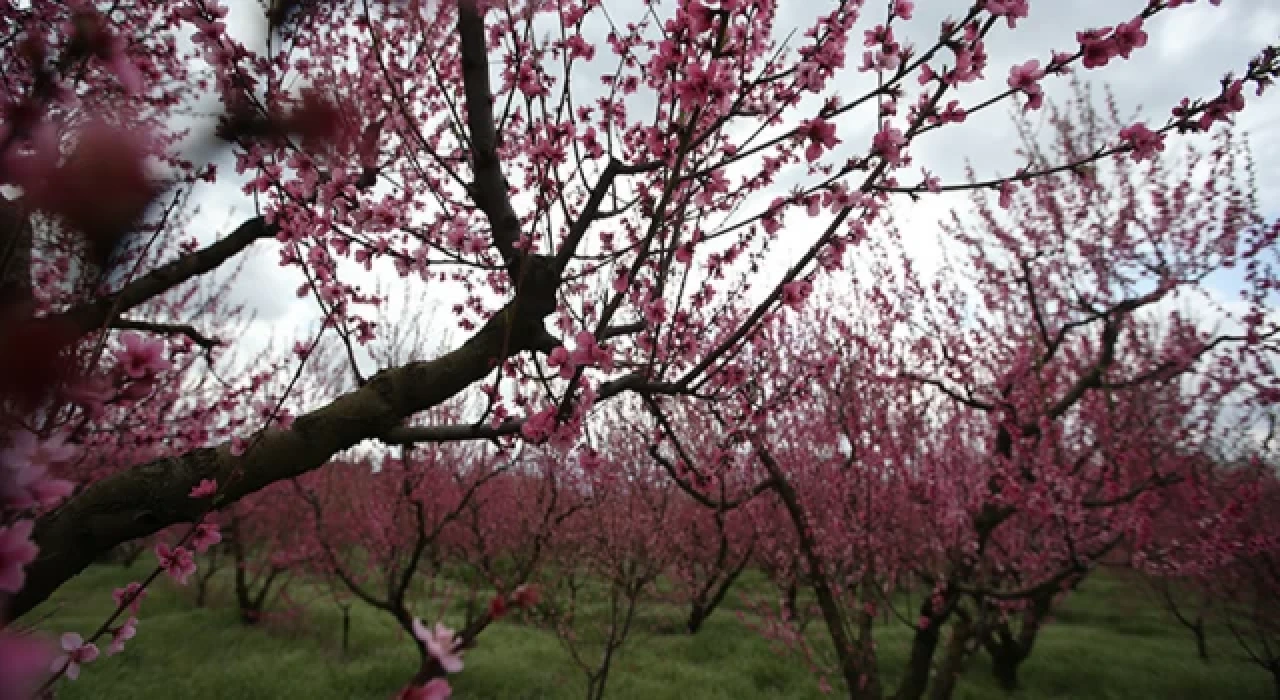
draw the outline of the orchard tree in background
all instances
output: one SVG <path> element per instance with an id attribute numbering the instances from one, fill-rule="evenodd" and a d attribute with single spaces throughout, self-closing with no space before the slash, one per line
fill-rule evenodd
<path id="1" fill-rule="evenodd" d="M 117 598 L 117 610 L 98 629 L 65 635 L 53 678 L 35 640 L 0 631 L 6 665 L 0 687 L 50 686 L 98 658 L 98 641 L 124 646 L 145 586 L 161 574 L 186 581 L 219 522 L 210 515 L 270 486 L 317 471 L 362 442 L 398 446 L 489 439 L 506 451 L 522 440 L 581 461 L 596 404 L 631 393 L 651 421 L 678 404 L 718 425 L 751 460 L 741 488 L 769 483 L 792 521 L 850 694 L 878 693 L 869 636 L 838 632 L 848 610 L 868 618 L 877 587 L 906 577 L 932 586 L 918 617 L 913 678 L 928 665 L 940 625 L 961 600 L 1009 600 L 1070 580 L 1144 520 L 1145 492 L 1172 476 L 1105 428 L 1110 395 L 1139 384 L 1203 381 L 1195 395 L 1219 400 L 1244 385 L 1268 401 L 1280 392 L 1267 369 L 1275 224 L 1265 226 L 1230 188 L 1166 192 L 1164 201 L 1117 214 L 1134 227 L 1090 220 L 1090 169 L 1151 162 L 1174 133 L 1204 132 L 1238 112 L 1280 73 L 1280 51 L 1270 46 L 1238 71 L 1146 122 L 1099 122 L 1084 141 L 1037 156 L 1008 178 L 983 171 L 968 182 L 942 183 L 911 156 L 918 137 L 1010 104 L 1039 110 L 1045 81 L 1140 56 L 1160 18 L 1191 2 L 1151 0 L 1082 28 L 1074 43 L 1020 57 L 1008 75 L 990 75 L 986 43 L 1035 18 L 1027 0 L 958 2 L 950 19 L 908 44 L 901 32 L 915 4 L 832 0 L 794 37 L 781 30 L 774 0 L 686 0 L 607 8 L 601 1 L 380 0 L 273 3 L 260 50 L 228 31 L 228 8 L 214 0 L 0 4 L 5 118 L 0 135 L 2 289 L 0 587 L 7 621 L 21 617 L 111 548 L 180 524 L 178 537 L 156 544 L 156 571 Z M 896 236 L 883 226 L 892 203 L 958 188 L 999 193 L 998 205 L 980 210 L 985 235 L 955 228 L 979 287 L 968 297 L 955 280 L 893 288 L 899 265 L 885 257 Z M 268 249 L 320 311 L 320 323 L 287 354 L 236 357 L 245 317 L 223 286 L 249 246 Z M 374 280 L 397 280 L 450 307 L 465 339 L 432 357 L 362 369 L 365 344 L 390 330 Z M 1199 287 L 1228 261 L 1243 272 L 1246 310 L 1233 316 L 1239 330 L 1209 338 L 1184 316 L 1162 326 L 1141 314 Z M 822 283 L 856 290 L 861 342 L 836 329 L 785 327 Z M 908 552 L 874 538 L 872 524 L 924 515 L 945 490 L 954 536 Z M 192 232 L 208 215 L 191 204 L 207 183 L 239 183 L 254 214 L 209 243 Z M 893 493 L 895 507 L 864 499 L 817 505 L 810 478 L 851 460 L 882 471 L 847 480 Z M 894 429 L 879 451 L 832 430 L 811 448 L 776 436 L 783 426 L 845 425 L 839 409 L 852 403 L 857 420 Z M 316 350 L 331 339 L 344 347 L 355 388 L 313 392 L 299 385 Z M 874 400 L 864 405 L 812 387 L 841 366 L 846 388 L 874 382 Z M 414 632 L 441 665 L 454 666 L 461 643 L 434 629 Z M 437 698 L 448 686 L 424 669 L 406 694 Z M 1038 554 L 1009 571 L 998 551 L 1017 551 L 1025 532 Z M 1204 165 L 1233 174 L 1239 154 L 1228 141 Z M 426 423 L 414 417 L 445 405 L 466 407 L 455 423 Z M 858 581 L 857 606 L 842 608 L 831 577 Z M 220 116 L 215 129 L 180 117 L 213 102 Z M 948 479 L 906 468 L 939 453 Z M 230 151 L 237 178 L 217 170 L 212 159 Z M 841 95 L 862 72 L 870 89 Z M 1201 195 L 1214 206 L 1180 210 Z M 921 413 L 926 389 L 937 415 Z"/>
<path id="2" fill-rule="evenodd" d="M 1089 171 L 1052 174 L 988 203 L 979 194 L 977 226 L 954 225 L 947 233 L 957 250 L 933 284 L 925 284 L 889 236 L 864 245 L 870 283 L 819 307 L 853 309 L 853 319 L 797 306 L 798 324 L 779 314 L 738 357 L 750 362 L 730 399 L 708 409 L 757 461 L 742 468 L 771 483 L 796 531 L 796 542 L 835 655 L 825 668 L 854 698 L 881 696 L 873 621 L 878 607 L 895 604 L 887 594 L 900 589 L 927 591 L 915 609 L 894 613 L 912 629 L 913 642 L 895 698 L 921 698 L 929 685 L 944 625 L 952 622 L 952 643 L 961 655 L 979 647 L 963 638 L 972 635 L 991 656 L 997 679 L 1010 690 L 1053 606 L 1124 543 L 1144 547 L 1161 506 L 1159 490 L 1198 477 L 1218 435 L 1245 433 L 1272 404 L 1276 328 L 1267 307 L 1278 224 L 1260 217 L 1247 180 L 1244 149 L 1224 131 L 1208 153 L 1116 158 Z M 1033 164 L 1051 153 L 1093 152 L 1093 129 L 1115 115 L 1092 111 L 1084 96 L 1049 116 L 1056 133 L 1050 145 L 1026 144 Z M 1222 306 L 1209 276 L 1240 267 L 1243 302 L 1207 324 L 1183 309 Z M 1265 572 L 1266 538 L 1238 536 L 1223 544 L 1249 550 L 1238 571 Z M 680 437 L 654 412 L 677 454 L 701 430 Z M 1263 666 L 1269 667 L 1255 616 L 1245 618 Z M 806 646 L 794 628 L 786 640 Z"/>

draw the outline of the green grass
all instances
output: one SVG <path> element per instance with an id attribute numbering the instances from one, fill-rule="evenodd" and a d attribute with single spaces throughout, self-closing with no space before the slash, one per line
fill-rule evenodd
<path id="1" fill-rule="evenodd" d="M 352 607 L 351 650 L 345 658 L 340 649 L 341 614 L 320 590 L 294 585 L 293 597 L 306 602 L 304 617 L 253 629 L 241 625 L 229 600 L 227 581 L 215 579 L 211 608 L 193 608 L 190 591 L 159 580 L 143 606 L 137 637 L 124 653 L 86 666 L 78 683 L 63 683 L 59 698 L 206 699 L 320 699 L 389 698 L 417 666 L 414 649 L 385 614 L 358 604 Z M 1231 640 L 1221 635 L 1211 641 L 1216 656 L 1208 666 L 1195 659 L 1192 638 L 1149 602 L 1142 591 L 1121 578 L 1097 576 L 1056 613 L 1056 621 L 1044 631 L 1021 675 L 1024 687 L 1015 697 L 1026 700 L 1147 698 L 1248 700 L 1274 697 L 1270 679 L 1263 671 L 1240 660 Z M 726 609 L 717 612 L 696 637 L 667 632 L 680 628 L 685 610 L 657 603 L 646 606 L 611 672 L 608 697 L 624 700 L 697 698 L 734 700 L 820 698 L 815 678 L 801 661 L 774 654 L 769 643 L 740 622 L 741 596 L 731 592 Z M 549 631 L 505 619 L 482 634 L 479 647 L 467 653 L 465 671 L 451 679 L 457 699 L 583 698 L 584 677 Z M 51 632 L 93 630 L 111 608 L 110 589 L 141 576 L 141 571 L 103 565 L 92 569 L 68 584 L 29 617 Z M 892 688 L 904 662 L 909 633 L 899 624 L 882 628 L 878 636 L 885 687 Z M 990 678 L 985 656 L 979 655 L 971 664 L 956 697 L 971 700 L 1003 697 Z M 749 574 L 741 584 L 744 590 L 774 595 L 762 577 Z M 809 628 L 813 639 L 822 639 L 820 620 Z M 446 614 L 455 624 L 460 616 L 460 603 Z M 438 609 L 423 605 L 424 614 Z"/>

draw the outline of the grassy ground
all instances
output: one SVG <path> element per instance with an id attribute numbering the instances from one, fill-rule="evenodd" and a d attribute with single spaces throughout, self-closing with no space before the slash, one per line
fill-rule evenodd
<path id="1" fill-rule="evenodd" d="M 352 608 L 351 649 L 346 657 L 340 652 L 341 614 L 319 591 L 294 586 L 294 598 L 307 602 L 305 616 L 254 630 L 241 626 L 228 599 L 226 581 L 216 581 L 212 608 L 194 609 L 190 591 L 161 580 L 144 603 L 138 635 L 122 656 L 101 659 L 85 668 L 78 683 L 65 683 L 59 698 L 206 699 L 343 699 L 390 697 L 417 665 L 412 647 L 383 613 L 358 605 Z M 1019 698 L 1242 700 L 1273 697 L 1269 679 L 1262 671 L 1239 660 L 1228 638 L 1213 639 L 1216 656 L 1208 666 L 1195 659 L 1192 639 L 1122 579 L 1100 577 L 1086 583 L 1042 635 L 1030 660 L 1024 665 Z M 821 697 L 815 678 L 800 661 L 775 655 L 769 644 L 740 621 L 741 597 L 731 593 L 731 609 L 718 611 L 696 637 L 677 634 L 684 610 L 656 604 L 646 608 L 611 674 L 608 697 L 622 699 L 697 698 L 735 700 Z M 494 699 L 581 698 L 584 686 L 583 676 L 551 633 L 512 621 L 503 621 L 486 631 L 478 648 L 467 653 L 465 671 L 452 679 L 457 698 Z M 60 590 L 50 602 L 29 617 L 50 631 L 89 631 L 100 623 L 111 604 L 109 591 L 142 573 L 105 565 L 90 570 Z M 895 623 L 879 635 L 886 686 L 892 688 L 905 657 L 906 630 Z M 956 696 L 971 700 L 1001 697 L 981 656 L 973 662 Z M 748 580 L 745 588 L 768 592 L 761 582 Z"/>

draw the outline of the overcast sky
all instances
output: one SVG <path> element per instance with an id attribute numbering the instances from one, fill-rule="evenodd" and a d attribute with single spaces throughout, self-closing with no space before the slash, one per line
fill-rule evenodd
<path id="1" fill-rule="evenodd" d="M 1172 107 L 1184 96 L 1213 96 L 1224 72 L 1241 72 L 1250 57 L 1268 42 L 1280 43 L 1280 3 L 1273 0 L 1227 0 L 1218 8 L 1202 2 L 1166 12 L 1146 24 L 1152 42 L 1128 61 L 1116 59 L 1108 67 L 1083 74 L 1097 87 L 1112 86 L 1124 113 L 1141 108 L 1143 117 L 1152 124 L 1163 123 Z M 1146 4 L 1145 0 L 1033 0 L 1031 17 L 1022 21 L 1016 31 L 996 30 L 987 44 L 991 60 L 986 81 L 958 93 L 963 103 L 972 103 L 1002 88 L 1010 66 L 1035 57 L 1047 63 L 1049 49 L 1073 50 L 1076 29 L 1114 24 L 1132 17 Z M 966 159 L 973 162 L 980 176 L 1011 173 L 1019 164 L 1013 153 L 1017 140 L 1005 106 L 962 125 L 950 125 L 918 139 L 912 147 L 913 166 L 901 174 L 904 182 L 912 185 L 921 165 L 942 176 L 944 182 L 960 180 Z M 256 307 L 260 319 L 244 341 L 250 346 L 263 346 L 270 337 L 289 336 L 318 317 L 313 300 L 293 294 L 301 280 L 296 270 L 279 268 L 277 248 L 261 244 L 253 248 L 237 291 Z M 1267 216 L 1280 216 L 1280 88 L 1259 99 L 1249 93 L 1248 107 L 1236 122 L 1249 136 L 1257 164 L 1259 194 Z M 229 158 L 220 164 L 221 182 L 200 192 L 198 200 L 202 208 L 195 233 L 206 241 L 223 234 L 252 212 L 252 202 L 240 192 Z M 927 45 L 944 17 L 962 12 L 970 3 L 957 0 L 923 0 L 916 3 L 916 17 L 896 31 L 900 42 Z M 895 210 L 903 228 L 935 240 L 936 222 L 952 208 L 966 209 L 965 195 L 933 196 Z M 833 3 L 814 0 L 777 0 L 781 12 L 779 36 L 791 26 L 804 27 Z M 251 0 L 227 0 L 233 32 L 244 38 L 262 36 L 261 6 Z M 851 150 L 865 151 L 873 125 L 868 124 L 861 134 L 842 128 L 841 137 Z M 605 0 L 611 14 L 620 17 L 642 5 L 638 0 Z M 1066 79 L 1047 79 L 1044 84 L 1049 99 L 1064 97 L 1070 91 Z M 860 24 L 860 30 L 884 20 L 878 3 L 867 3 L 878 9 Z M 860 63 L 861 46 L 851 46 L 848 64 Z M 840 86 L 845 98 L 858 94 L 860 85 Z M 598 42 L 603 54 L 607 49 L 601 35 Z M 932 248 L 921 246 L 924 256 Z"/>

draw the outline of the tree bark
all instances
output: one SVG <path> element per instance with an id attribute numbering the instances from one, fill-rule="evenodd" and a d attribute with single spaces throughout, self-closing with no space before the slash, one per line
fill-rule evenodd
<path id="1" fill-rule="evenodd" d="M 1208 651 L 1206 635 L 1203 617 L 1197 617 L 1194 624 L 1190 627 L 1195 638 L 1198 658 L 1204 663 L 1208 663 L 1210 659 Z"/>
<path id="2" fill-rule="evenodd" d="M 946 647 L 946 651 L 934 678 L 930 694 L 931 700 L 950 700 L 954 693 L 969 657 L 973 649 L 970 643 L 976 634 L 970 618 L 966 615 L 957 615 L 952 625 L 950 638 Z"/>
<path id="3" fill-rule="evenodd" d="M 695 600 L 691 605 L 691 609 L 686 624 L 686 631 L 691 636 L 696 635 L 700 630 L 703 624 L 710 613 L 699 601 Z"/>
<path id="4" fill-rule="evenodd" d="M 342 615 L 342 644 L 341 648 L 343 656 L 346 657 L 349 653 L 350 627 L 351 627 L 350 612 L 350 604 L 341 605 Z"/>
<path id="5" fill-rule="evenodd" d="M 881 696 L 881 688 L 876 667 L 866 665 L 862 654 L 858 653 L 848 630 L 835 593 L 828 580 L 823 561 L 818 552 L 818 544 L 808 526 L 808 519 L 795 489 L 787 479 L 784 471 L 769 452 L 757 444 L 755 450 L 775 483 L 775 488 L 797 532 L 800 551 L 810 568 L 810 583 L 836 653 L 841 675 L 846 684 L 851 700 L 878 700 Z"/>
<path id="6" fill-rule="evenodd" d="M 930 602 L 927 598 L 921 609 L 921 616 L 930 618 L 930 625 L 923 629 L 917 629 L 913 638 L 911 648 L 902 682 L 895 696 L 896 700 L 920 700 L 928 688 L 933 660 L 940 638 L 940 629 L 944 621 L 933 619 L 934 612 Z"/>
<path id="7" fill-rule="evenodd" d="M 416 362 L 378 373 L 363 386 L 300 418 L 287 430 L 271 429 L 261 434 L 243 456 L 232 456 L 229 445 L 198 449 L 176 457 L 158 459 L 96 482 L 54 511 L 38 519 L 33 538 L 39 549 L 39 557 L 28 566 L 26 587 L 11 600 L 11 615 L 19 617 L 47 598 L 60 585 L 83 570 L 103 551 L 178 523 L 195 522 L 204 516 L 208 503 L 203 499 L 191 499 L 188 494 L 202 479 L 215 479 L 221 488 L 216 506 L 224 507 L 275 482 L 295 477 L 322 466 L 336 453 L 396 428 L 404 418 L 445 402 L 488 374 L 502 360 L 525 350 L 550 349 L 552 341 L 541 322 L 555 307 L 555 284 L 532 274 L 526 279 L 527 289 L 495 316 L 463 346 L 434 360 Z"/>
<path id="8" fill-rule="evenodd" d="M 991 653 L 992 671 L 993 675 L 1002 689 L 1008 693 L 1015 693 L 1019 687 L 1018 670 L 1021 661 L 1016 654 L 1006 653 Z"/>

